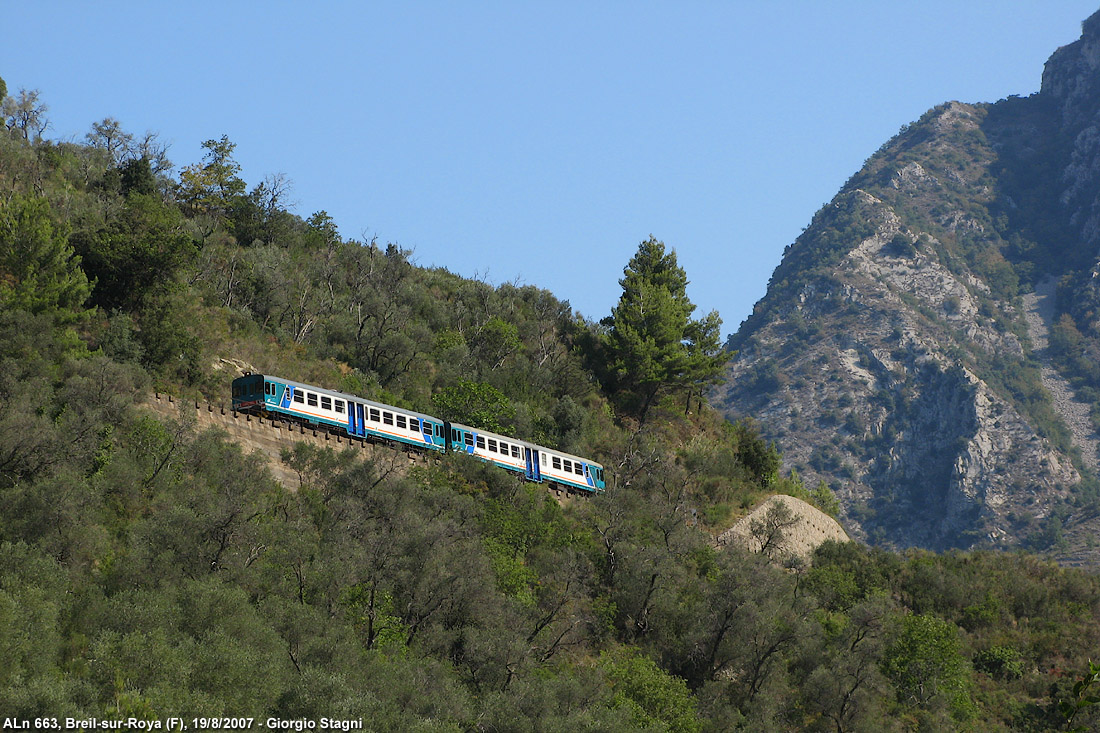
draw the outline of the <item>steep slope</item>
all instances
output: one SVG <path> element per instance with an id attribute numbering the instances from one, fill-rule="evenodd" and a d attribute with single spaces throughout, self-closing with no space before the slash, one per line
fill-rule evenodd
<path id="1" fill-rule="evenodd" d="M 714 399 L 730 415 L 756 414 L 768 436 L 778 439 L 789 467 L 796 468 L 811 482 L 826 480 L 842 500 L 845 525 L 856 536 L 884 545 L 932 547 L 1009 546 L 1059 547 L 1063 520 L 1072 513 L 1076 522 L 1096 509 L 1096 422 L 1100 377 L 1080 355 L 1100 351 L 1100 186 L 1100 16 L 1085 21 L 1081 40 L 1057 51 L 1048 61 L 1040 94 L 977 105 L 952 102 L 933 109 L 878 150 L 786 251 L 766 294 L 729 344 L 737 353 Z M 1058 310 L 1039 332 L 1026 316 L 1037 308 L 1036 284 L 1057 282 Z"/>

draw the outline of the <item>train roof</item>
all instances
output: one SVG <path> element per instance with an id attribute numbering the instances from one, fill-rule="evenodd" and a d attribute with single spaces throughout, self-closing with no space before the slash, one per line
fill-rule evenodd
<path id="1" fill-rule="evenodd" d="M 420 418 L 426 418 L 432 421 L 443 422 L 440 418 L 410 409 L 377 402 L 355 395 L 345 393 L 341 391 L 324 388 L 269 374 L 255 373 L 245 376 L 261 376 L 267 379 L 275 380 L 288 385 L 347 400 L 382 409 L 399 411 L 407 415 L 411 415 Z"/>

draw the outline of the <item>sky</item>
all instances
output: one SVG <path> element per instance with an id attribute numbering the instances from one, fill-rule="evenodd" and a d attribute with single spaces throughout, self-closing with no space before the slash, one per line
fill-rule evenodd
<path id="1" fill-rule="evenodd" d="M 676 251 L 699 315 L 717 309 L 728 335 L 750 314 L 787 246 L 875 150 L 930 108 L 945 101 L 985 102 L 1038 92 L 1044 63 L 1054 50 L 1079 38 L 1081 21 L 1100 8 L 1100 0 L 927 0 L 912 2 L 781 0 L 709 2 L 315 2 L 196 0 L 184 3 L 40 0 L 4 3 L 0 72 L 10 91 L 36 88 L 49 108 L 49 139 L 82 141 L 94 122 L 113 116 L 131 133 L 158 132 L 178 170 L 203 159 L 202 141 L 228 136 L 249 187 L 276 173 L 290 179 L 292 211 L 304 217 L 324 209 L 346 238 L 396 244 L 412 251 L 413 262 L 498 284 L 513 282 L 548 289 L 593 321 L 608 315 L 620 296 L 622 270 L 650 234 Z"/>

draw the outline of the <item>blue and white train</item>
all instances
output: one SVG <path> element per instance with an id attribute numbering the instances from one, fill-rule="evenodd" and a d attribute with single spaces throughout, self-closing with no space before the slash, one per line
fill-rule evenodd
<path id="1" fill-rule="evenodd" d="M 575 491 L 592 493 L 602 491 L 605 486 L 602 466 L 593 461 L 517 439 L 477 429 L 414 411 L 396 407 L 270 375 L 247 374 L 232 381 L 232 404 L 234 410 L 266 415 L 281 415 L 304 423 L 339 431 L 353 437 L 402 443 L 422 449 L 441 452 L 462 452 L 524 476 L 527 480 L 559 485 Z"/>

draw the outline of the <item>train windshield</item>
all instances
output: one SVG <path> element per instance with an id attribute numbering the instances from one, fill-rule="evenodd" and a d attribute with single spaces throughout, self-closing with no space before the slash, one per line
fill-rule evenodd
<path id="1" fill-rule="evenodd" d="M 264 379 L 263 375 L 247 375 L 236 379 L 232 382 L 232 394 L 234 407 L 239 407 L 258 400 L 263 401 Z"/>

